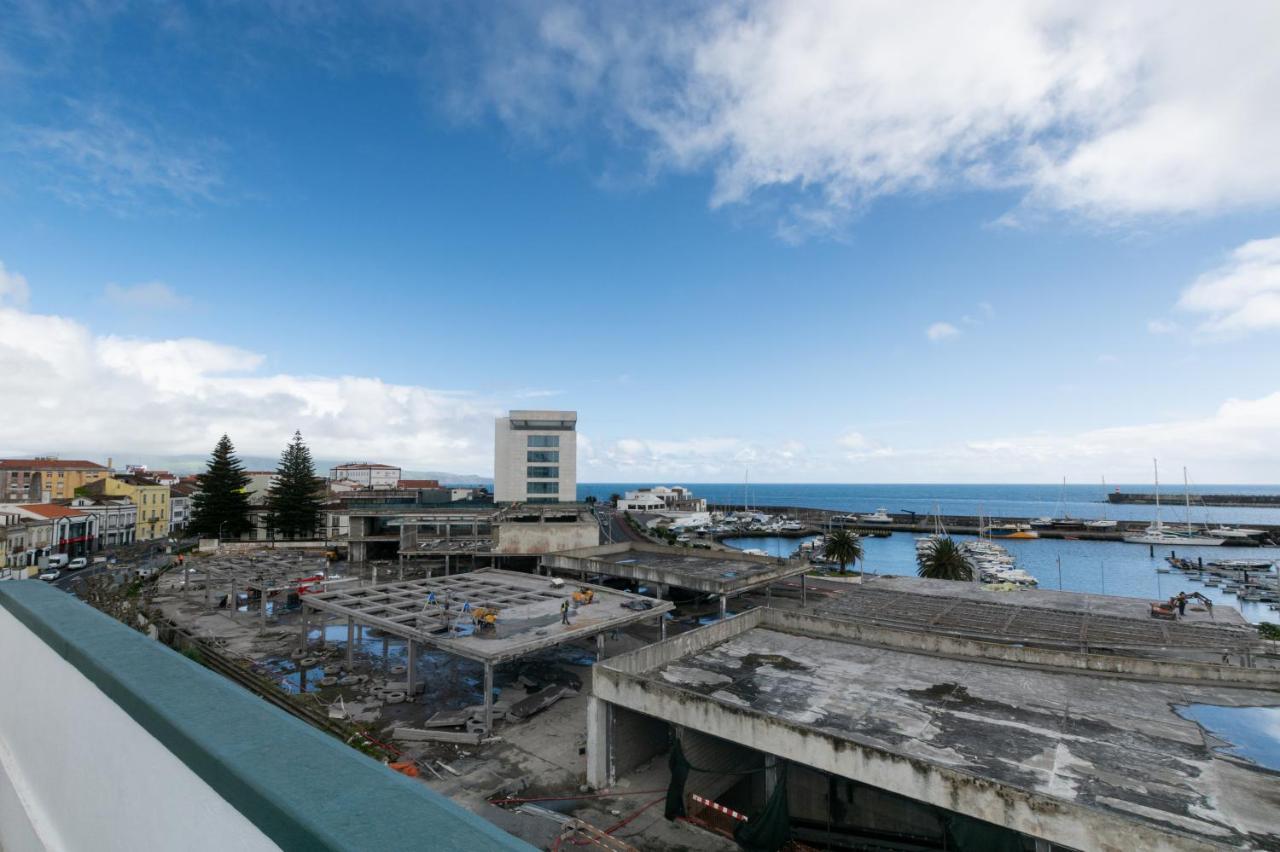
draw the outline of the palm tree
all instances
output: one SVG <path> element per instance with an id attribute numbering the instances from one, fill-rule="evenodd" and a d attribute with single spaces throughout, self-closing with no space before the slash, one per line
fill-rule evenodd
<path id="1" fill-rule="evenodd" d="M 860 561 L 863 557 L 863 549 L 858 536 L 847 530 L 841 529 L 833 532 L 826 537 L 823 548 L 824 557 L 839 563 L 841 573 L 845 572 L 846 565 Z"/>
<path id="2" fill-rule="evenodd" d="M 921 552 L 918 558 L 918 576 L 931 579 L 966 581 L 973 580 L 972 567 L 954 540 L 948 536 L 936 541 L 932 548 Z"/>

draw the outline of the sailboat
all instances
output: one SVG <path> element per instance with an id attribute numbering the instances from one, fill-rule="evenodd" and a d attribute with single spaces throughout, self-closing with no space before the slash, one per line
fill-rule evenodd
<path id="1" fill-rule="evenodd" d="M 1102 485 L 1104 496 L 1103 507 L 1103 518 L 1086 521 L 1084 525 L 1089 530 L 1101 532 L 1105 532 L 1117 529 L 1118 521 L 1107 519 L 1106 514 L 1106 508 L 1107 503 L 1106 492 L 1106 482 L 1105 477 L 1102 477 Z"/>
<path id="2" fill-rule="evenodd" d="M 1085 525 L 1081 520 L 1072 517 L 1065 511 L 1066 499 L 1066 480 L 1064 476 L 1058 501 L 1055 507 L 1055 516 L 1037 518 L 1030 523 L 1032 527 L 1044 528 L 1069 531 L 1083 529 Z M 1057 514 L 1060 509 L 1062 514 Z"/>
<path id="3" fill-rule="evenodd" d="M 1193 529 L 1190 524 L 1189 486 L 1187 485 L 1186 472 L 1184 467 L 1184 489 L 1187 517 L 1187 524 L 1185 530 L 1164 526 L 1160 516 L 1160 497 L 1157 461 L 1153 459 L 1153 465 L 1155 488 L 1155 520 L 1142 532 L 1125 535 L 1123 540 L 1128 543 L 1192 546 L 1219 546 L 1225 544 L 1225 539 L 1206 535 Z"/>

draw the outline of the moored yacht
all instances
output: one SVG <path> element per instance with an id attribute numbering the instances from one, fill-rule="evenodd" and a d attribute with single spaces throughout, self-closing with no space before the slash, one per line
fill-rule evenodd
<path id="1" fill-rule="evenodd" d="M 878 507 L 874 513 L 867 514 L 859 516 L 859 522 L 865 524 L 891 524 L 895 520 L 889 515 L 884 507 Z"/>

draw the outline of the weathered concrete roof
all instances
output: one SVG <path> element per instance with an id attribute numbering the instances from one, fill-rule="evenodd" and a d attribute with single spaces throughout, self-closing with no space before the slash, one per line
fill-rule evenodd
<path id="1" fill-rule="evenodd" d="M 543 557 L 542 564 L 560 570 L 584 574 L 598 574 L 664 584 L 711 594 L 736 594 L 763 584 L 804 573 L 810 568 L 806 563 L 769 557 L 631 542 L 561 552 Z"/>
<path id="2" fill-rule="evenodd" d="M 1242 848 L 1280 848 L 1280 774 L 1219 750 L 1223 743 L 1177 713 L 1179 705 L 1268 706 L 1280 705 L 1280 691 L 1256 687 L 1275 673 L 1244 671 L 1224 674 L 1215 667 L 1184 663 L 1181 672 L 1205 672 L 1204 683 L 1173 683 L 960 659 L 839 639 L 840 624 L 793 613 L 757 610 L 597 665 L 594 692 L 603 699 L 720 737 L 1077 848 L 1186 849 L 1217 845 Z M 1145 671 L 1165 664 L 1134 660 L 1119 664 Z M 1242 678 L 1236 686 L 1206 680 L 1218 675 Z"/>
<path id="3" fill-rule="evenodd" d="M 372 626 L 481 662 L 501 663 L 551 646 L 591 636 L 672 610 L 672 603 L 597 586 L 588 586 L 595 592 L 593 603 L 577 608 L 568 627 L 560 624 L 562 603 L 582 584 L 566 584 L 556 589 L 546 577 L 492 569 L 483 569 L 456 575 L 359 587 L 347 587 L 304 597 L 305 605 Z M 496 608 L 500 617 L 494 629 L 472 630 L 470 617 L 462 611 L 462 606 Z M 648 605 L 648 609 L 630 609 L 623 605 L 632 602 Z"/>
<path id="4" fill-rule="evenodd" d="M 1239 649 L 1257 640 L 1256 630 L 1232 606 L 1216 605 L 1210 614 L 1189 607 L 1185 618 L 1176 622 L 1150 618 L 1147 599 L 1052 591 L 988 592 L 971 583 L 903 577 L 879 577 L 848 588 L 835 598 L 823 600 L 813 608 L 828 617 L 988 639 L 1079 648 L 1146 649 L 1178 648 Z"/>

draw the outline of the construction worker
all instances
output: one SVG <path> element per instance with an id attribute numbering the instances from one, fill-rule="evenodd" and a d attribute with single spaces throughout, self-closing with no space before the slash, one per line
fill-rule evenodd
<path id="1" fill-rule="evenodd" d="M 1179 617 L 1184 617 L 1187 603 L 1187 596 L 1185 592 L 1180 592 L 1177 598 L 1177 605 Z"/>
<path id="2" fill-rule="evenodd" d="M 562 603 L 560 608 L 561 614 L 561 623 L 564 625 L 570 625 L 569 615 L 570 607 L 570 603 L 568 599 L 565 599 Z"/>

